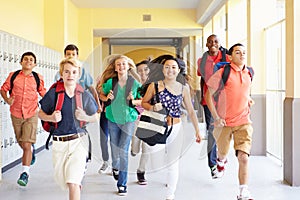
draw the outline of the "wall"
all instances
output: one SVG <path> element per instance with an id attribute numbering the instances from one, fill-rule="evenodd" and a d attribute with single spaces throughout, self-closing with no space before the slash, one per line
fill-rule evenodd
<path id="1" fill-rule="evenodd" d="M 25 0 L 27 1 L 19 0 L 10 1 L 4 0 L 0 0 L 0 30 L 16 35 L 33 42 L 43 45 L 44 43 L 44 0 Z"/>

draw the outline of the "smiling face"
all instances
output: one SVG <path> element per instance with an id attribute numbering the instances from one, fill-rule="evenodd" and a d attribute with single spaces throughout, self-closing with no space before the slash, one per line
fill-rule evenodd
<path id="1" fill-rule="evenodd" d="M 36 66 L 35 62 L 35 58 L 33 56 L 29 55 L 25 55 L 22 59 L 20 63 L 22 67 L 23 70 L 31 70 Z"/>
<path id="2" fill-rule="evenodd" d="M 127 73 L 127 72 L 129 68 L 128 60 L 126 58 L 122 58 L 122 57 L 120 58 L 115 60 L 115 70 L 118 74 L 122 75 L 126 73 Z"/>
<path id="3" fill-rule="evenodd" d="M 141 82 L 144 83 L 147 79 L 148 75 L 150 71 L 150 70 L 147 64 L 141 64 L 137 66 L 137 71 L 141 78 Z"/>
<path id="4" fill-rule="evenodd" d="M 166 79 L 175 79 L 176 81 L 176 78 L 178 75 L 180 71 L 178 64 L 175 60 L 167 60 L 164 64 L 163 69 L 163 73 Z"/>
<path id="5" fill-rule="evenodd" d="M 218 51 L 219 51 L 220 45 L 218 37 L 216 35 L 212 35 L 208 37 L 207 40 L 206 46 L 208 49 L 210 55 L 217 55 Z"/>

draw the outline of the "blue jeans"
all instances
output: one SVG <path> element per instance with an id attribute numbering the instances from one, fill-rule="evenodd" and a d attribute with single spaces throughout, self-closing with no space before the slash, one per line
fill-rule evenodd
<path id="1" fill-rule="evenodd" d="M 107 161 L 109 160 L 108 145 L 108 138 L 109 134 L 108 125 L 108 121 L 105 115 L 105 112 L 102 112 L 100 118 L 100 144 L 102 155 L 102 157 L 103 161 Z"/>
<path id="2" fill-rule="evenodd" d="M 213 124 L 214 120 L 209 109 L 207 105 L 203 105 L 205 117 L 207 131 L 208 139 L 207 145 L 208 159 L 208 166 L 211 168 L 216 165 L 217 155 L 217 150 L 215 138 L 214 139 L 213 132 L 214 128 Z"/>
<path id="3" fill-rule="evenodd" d="M 135 122 L 128 122 L 125 124 L 118 124 L 114 123 L 109 120 L 108 121 L 108 126 L 110 138 L 110 142 L 112 155 L 112 165 L 113 169 L 118 169 L 119 173 L 117 185 L 118 187 L 127 185 L 128 167 L 128 152 L 132 136 L 134 132 L 135 128 Z"/>

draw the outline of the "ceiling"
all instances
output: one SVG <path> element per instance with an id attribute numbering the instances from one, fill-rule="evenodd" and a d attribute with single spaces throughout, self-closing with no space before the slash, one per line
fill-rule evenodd
<path id="1" fill-rule="evenodd" d="M 214 9 L 226 0 L 71 0 L 77 8 L 139 8 L 143 9 L 147 8 L 186 9 L 200 9 L 205 10 L 203 14 L 207 15 L 207 11 L 210 16 L 213 12 L 211 11 Z M 126 42 L 124 43 L 138 43 L 137 39 L 142 39 L 145 44 L 150 44 L 152 43 L 161 42 L 159 38 L 165 38 L 170 39 L 187 37 L 201 34 L 201 28 L 185 29 L 179 28 L 175 29 L 151 28 L 134 29 L 94 29 L 94 36 L 105 38 L 123 38 Z M 115 40 L 123 43 L 120 40 Z"/>
<path id="2" fill-rule="evenodd" d="M 180 8 L 184 9 L 191 8 L 197 8 L 199 3 L 204 0 L 71 0 L 74 4 L 76 6 L 80 8 Z"/>

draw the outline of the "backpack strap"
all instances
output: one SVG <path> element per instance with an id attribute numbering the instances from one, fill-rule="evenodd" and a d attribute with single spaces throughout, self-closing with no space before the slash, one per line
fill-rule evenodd
<path id="1" fill-rule="evenodd" d="M 76 107 L 79 108 L 83 109 L 82 92 L 83 94 L 84 90 L 81 86 L 80 84 L 76 84 L 75 95 L 75 97 Z M 84 121 L 80 121 L 80 126 L 81 128 L 85 126 L 86 122 Z"/>
<path id="2" fill-rule="evenodd" d="M 14 86 L 14 81 L 17 76 L 20 72 L 22 70 L 19 70 L 15 71 L 11 77 L 10 82 L 10 87 L 9 94 L 13 93 L 12 92 L 12 90 Z M 37 87 L 37 91 L 39 90 L 40 84 L 40 79 L 37 73 L 33 71 L 32 72 L 32 73 L 35 79 Z"/>
<path id="3" fill-rule="evenodd" d="M 231 69 L 231 68 L 230 64 L 226 64 L 224 67 L 224 71 L 223 72 L 222 77 L 219 83 L 219 86 L 214 95 L 214 100 L 217 101 L 218 101 L 218 100 L 221 90 L 223 90 L 224 87 L 228 79 Z"/>

